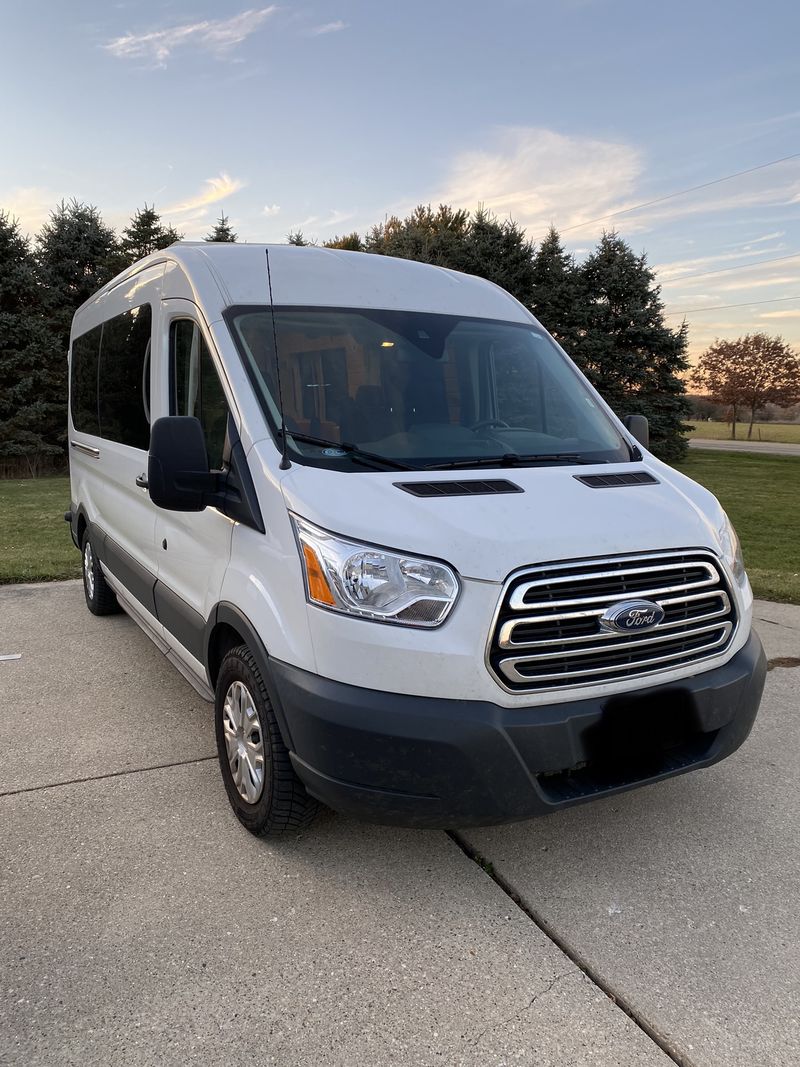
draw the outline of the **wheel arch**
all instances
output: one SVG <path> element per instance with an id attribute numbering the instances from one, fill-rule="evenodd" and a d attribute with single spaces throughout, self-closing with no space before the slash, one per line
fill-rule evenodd
<path id="1" fill-rule="evenodd" d="M 287 747 L 292 750 L 291 733 L 275 683 L 268 652 L 254 625 L 240 609 L 228 602 L 220 602 L 212 611 L 207 622 L 204 643 L 205 664 L 210 684 L 215 690 L 221 664 L 225 655 L 230 649 L 242 644 L 247 646 L 255 659 L 260 671 Z"/>

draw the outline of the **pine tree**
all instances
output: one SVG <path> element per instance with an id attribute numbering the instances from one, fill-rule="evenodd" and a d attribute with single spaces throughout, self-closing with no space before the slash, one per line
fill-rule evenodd
<path id="1" fill-rule="evenodd" d="M 36 268 L 48 330 L 55 340 L 60 352 L 59 358 L 63 363 L 63 376 L 66 380 L 66 357 L 72 318 L 76 309 L 120 270 L 119 246 L 113 230 L 104 223 L 97 208 L 73 200 L 59 204 L 36 238 L 34 253 Z"/>
<path id="2" fill-rule="evenodd" d="M 363 248 L 369 252 L 412 259 L 484 277 L 505 288 L 523 302 L 529 302 L 532 282 L 532 247 L 521 228 L 511 220 L 500 221 L 481 207 L 472 215 L 467 211 L 440 204 L 435 212 L 430 205 L 419 205 L 405 220 L 392 216 L 384 223 L 373 227 L 368 233 Z"/>
<path id="3" fill-rule="evenodd" d="M 354 251 L 365 251 L 364 241 L 357 232 L 353 231 L 352 233 L 341 236 L 337 235 L 331 239 L 323 242 L 323 247 L 335 249 Z"/>
<path id="4" fill-rule="evenodd" d="M 205 242 L 234 243 L 238 240 L 238 236 L 232 229 L 229 222 L 229 218 L 222 212 L 212 229 L 205 238 Z"/>
<path id="5" fill-rule="evenodd" d="M 0 210 L 0 457 L 18 457 L 26 466 L 26 473 L 35 475 L 48 460 L 63 453 L 61 442 L 66 430 L 66 413 L 62 370 L 66 363 L 63 353 L 59 353 L 44 324 L 36 280 L 35 266 L 28 241 L 20 232 L 18 222 Z"/>
<path id="6" fill-rule="evenodd" d="M 298 230 L 299 231 L 290 231 L 286 238 L 288 244 L 300 247 L 305 247 L 311 244 L 303 235 L 302 231 Z"/>
<path id="7" fill-rule="evenodd" d="M 568 352 L 576 348 L 586 324 L 587 299 L 582 286 L 583 278 L 574 261 L 574 257 L 565 250 L 556 229 L 552 227 L 540 245 L 533 259 L 531 311 Z"/>
<path id="8" fill-rule="evenodd" d="M 570 353 L 617 414 L 638 413 L 646 416 L 650 423 L 652 447 L 662 458 L 674 461 L 685 455 L 684 420 L 690 415 L 684 383 L 680 376 L 688 367 L 686 352 L 688 338 L 686 324 L 673 331 L 665 324 L 663 305 L 653 272 L 647 267 L 645 254 L 637 256 L 621 237 L 607 232 L 579 270 L 587 317 L 579 337 L 573 341 Z"/>
<path id="9" fill-rule="evenodd" d="M 121 249 L 124 267 L 131 264 L 155 251 L 165 248 L 182 239 L 182 235 L 170 225 L 165 227 L 153 205 L 149 206 L 145 203 L 144 207 L 135 211 L 128 226 L 122 230 Z"/>

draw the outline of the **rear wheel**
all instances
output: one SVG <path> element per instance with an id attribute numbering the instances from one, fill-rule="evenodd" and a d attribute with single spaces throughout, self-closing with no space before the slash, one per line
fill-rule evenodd
<path id="1" fill-rule="evenodd" d="M 261 836 L 276 836 L 301 829 L 309 824 L 318 810 L 318 802 L 308 794 L 293 769 L 259 669 L 247 646 L 242 645 L 230 650 L 223 659 L 217 680 L 215 702 L 215 727 L 220 768 L 230 803 L 239 821 L 252 833 Z"/>
<path id="2" fill-rule="evenodd" d="M 88 530 L 85 530 L 82 541 L 82 566 L 84 590 L 87 606 L 94 615 L 106 615 L 115 613 L 120 610 L 115 594 L 107 583 L 98 559 L 93 549 Z"/>

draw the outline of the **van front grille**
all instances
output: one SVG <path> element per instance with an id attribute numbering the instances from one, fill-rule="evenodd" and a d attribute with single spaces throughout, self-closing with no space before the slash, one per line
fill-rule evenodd
<path id="1" fill-rule="evenodd" d="M 736 620 L 731 596 L 714 554 L 703 550 L 684 551 L 557 563 L 535 568 L 514 576 L 506 587 L 489 646 L 488 664 L 502 686 L 511 691 L 527 692 L 589 685 L 649 675 L 721 654 L 730 643 Z M 641 598 L 659 604 L 665 617 L 656 627 L 636 633 L 611 633 L 600 626 L 600 618 L 613 604 Z"/>

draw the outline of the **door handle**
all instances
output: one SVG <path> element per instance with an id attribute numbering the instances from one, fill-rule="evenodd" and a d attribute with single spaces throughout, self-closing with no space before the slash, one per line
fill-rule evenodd
<path id="1" fill-rule="evenodd" d="M 136 477 L 135 482 L 136 486 L 142 489 L 148 489 L 148 479 L 147 474 L 143 473 Z"/>

